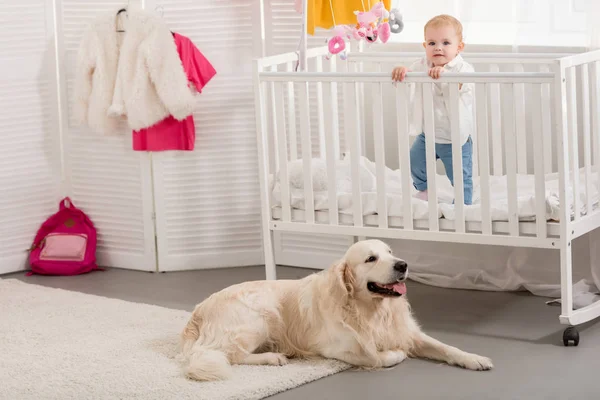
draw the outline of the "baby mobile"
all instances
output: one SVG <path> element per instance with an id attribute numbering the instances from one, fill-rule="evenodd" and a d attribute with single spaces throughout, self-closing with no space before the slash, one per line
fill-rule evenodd
<path id="1" fill-rule="evenodd" d="M 329 1 L 334 26 L 331 31 L 333 36 L 326 41 L 329 53 L 326 57 L 328 59 L 335 55 L 339 55 L 340 59 L 346 60 L 347 56 L 346 51 L 346 43 L 345 39 L 359 41 L 363 40 L 370 44 L 379 41 L 386 43 L 389 39 L 392 33 L 400 33 L 403 29 L 404 25 L 402 19 L 402 15 L 397 8 L 393 8 L 388 12 L 382 2 L 378 2 L 368 11 L 366 11 L 364 0 L 362 0 L 363 11 L 353 11 L 357 18 L 357 22 L 355 26 L 343 25 L 337 26 L 333 9 L 332 0 Z M 367 1 L 370 8 L 370 0 Z"/>

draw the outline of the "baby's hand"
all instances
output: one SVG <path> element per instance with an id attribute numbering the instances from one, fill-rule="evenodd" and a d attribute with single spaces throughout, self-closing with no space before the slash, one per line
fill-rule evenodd
<path id="1" fill-rule="evenodd" d="M 435 66 L 437 67 L 430 68 L 428 73 L 430 77 L 431 77 L 434 79 L 438 79 L 441 75 L 444 70 L 444 68 L 440 66 Z"/>
<path id="2" fill-rule="evenodd" d="M 405 77 L 407 72 L 409 72 L 408 68 L 403 66 L 401 66 L 393 69 L 392 74 L 392 80 L 394 81 L 398 81 L 402 82 L 403 81 Z"/>

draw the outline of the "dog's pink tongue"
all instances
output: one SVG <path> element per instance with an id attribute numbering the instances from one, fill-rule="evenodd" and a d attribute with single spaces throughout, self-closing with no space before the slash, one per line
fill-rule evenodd
<path id="1" fill-rule="evenodd" d="M 406 286 L 404 282 L 398 282 L 393 284 L 387 285 L 384 286 L 388 289 L 389 289 L 393 290 L 398 293 L 402 295 L 406 294 L 407 291 Z"/>

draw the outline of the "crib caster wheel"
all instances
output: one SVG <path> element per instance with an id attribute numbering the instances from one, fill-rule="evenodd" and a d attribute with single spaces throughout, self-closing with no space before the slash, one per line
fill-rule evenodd
<path id="1" fill-rule="evenodd" d="M 571 326 L 564 330 L 563 337 L 563 342 L 564 346 L 569 346 L 569 342 L 571 342 L 572 341 L 574 346 L 578 346 L 579 342 L 579 333 L 576 328 L 577 327 Z"/>

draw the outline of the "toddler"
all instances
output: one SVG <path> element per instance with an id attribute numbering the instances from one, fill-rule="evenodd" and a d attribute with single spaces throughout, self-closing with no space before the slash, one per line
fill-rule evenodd
<path id="1" fill-rule="evenodd" d="M 427 22 L 424 28 L 424 47 L 426 51 L 426 56 L 416 62 L 408 68 L 402 66 L 394 68 L 392 75 L 393 81 L 403 81 L 407 72 L 427 72 L 431 78 L 438 79 L 444 71 L 455 72 L 474 72 L 473 67 L 462 59 L 460 53 L 464 47 L 462 32 L 462 24 L 454 17 L 447 15 L 438 15 Z M 454 184 L 453 176 L 452 151 L 449 109 L 450 105 L 446 84 L 434 83 L 433 88 L 434 128 L 436 159 L 442 159 L 449 181 Z M 473 84 L 459 84 L 459 100 L 460 132 L 462 147 L 462 159 L 464 190 L 464 203 L 468 205 L 472 204 L 472 144 L 471 133 L 473 129 Z M 417 111 L 415 125 L 419 134 L 411 147 L 410 154 L 411 172 L 415 188 L 419 191 L 416 197 L 427 201 L 426 146 L 422 115 Z M 420 105 L 421 101 L 417 101 L 413 103 Z"/>

